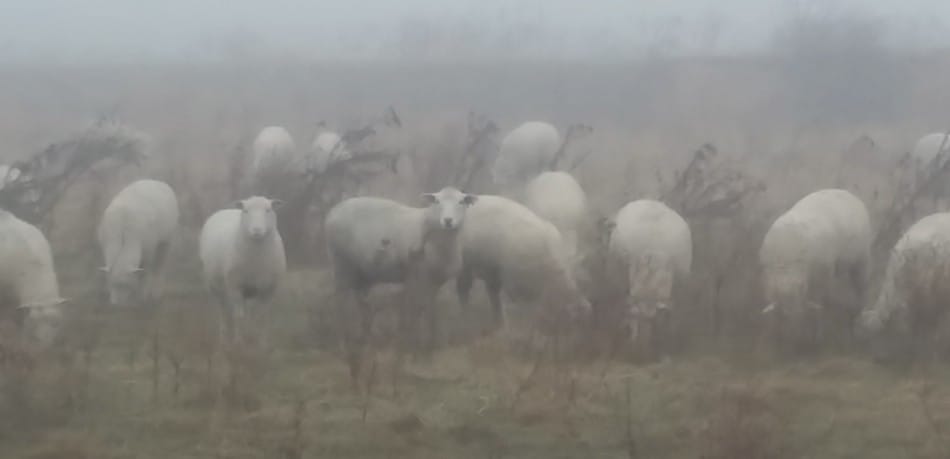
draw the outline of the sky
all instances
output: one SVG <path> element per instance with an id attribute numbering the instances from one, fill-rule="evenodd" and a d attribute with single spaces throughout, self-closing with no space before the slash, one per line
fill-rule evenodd
<path id="1" fill-rule="evenodd" d="M 56 59 L 68 61 L 104 59 L 198 59 L 258 50 L 308 57 L 394 57 L 423 46 L 430 53 L 452 54 L 465 50 L 499 49 L 548 56 L 574 56 L 630 53 L 661 46 L 721 53 L 743 52 L 768 47 L 770 34 L 792 11 L 859 12 L 885 19 L 896 40 L 914 46 L 948 46 L 950 41 L 944 18 L 950 21 L 950 2 L 943 0 L 436 0 L 355 0 L 319 1 L 285 0 L 256 1 L 244 0 L 0 0 L 0 60 Z"/>

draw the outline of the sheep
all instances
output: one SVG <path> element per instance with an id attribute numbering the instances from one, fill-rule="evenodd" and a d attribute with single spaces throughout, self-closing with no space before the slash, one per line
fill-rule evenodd
<path id="1" fill-rule="evenodd" d="M 162 292 L 162 279 L 168 250 L 179 224 L 179 207 L 175 193 L 167 183 L 154 180 L 139 180 L 122 189 L 112 200 L 103 213 L 97 233 L 104 264 L 100 270 L 105 273 L 110 302 L 113 306 L 146 304 L 158 300 Z"/>
<path id="2" fill-rule="evenodd" d="M 427 208 L 414 208 L 386 199 L 370 197 L 358 197 L 344 200 L 332 208 L 325 219 L 324 232 L 335 279 L 337 303 L 341 309 L 341 318 L 347 320 L 354 299 L 359 309 L 362 330 L 356 331 L 347 326 L 345 340 L 353 380 L 358 380 L 363 341 L 369 337 L 372 321 L 372 313 L 365 297 L 374 285 L 385 283 L 403 284 L 407 299 L 400 309 L 400 327 L 405 339 L 420 312 L 428 317 L 428 348 L 436 341 L 436 313 L 434 309 L 435 296 L 445 282 L 456 277 L 461 265 L 461 249 L 457 238 L 460 230 L 465 226 L 467 210 L 480 198 L 448 186 L 436 193 L 423 194 Z"/>
<path id="3" fill-rule="evenodd" d="M 768 316 L 778 350 L 786 350 L 786 344 L 798 347 L 814 345 L 822 334 L 820 329 L 832 321 L 844 327 L 850 339 L 852 321 L 863 303 L 868 281 L 870 261 L 871 231 L 868 213 L 864 203 L 850 192 L 839 189 L 823 189 L 805 196 L 789 210 L 775 220 L 765 236 L 759 252 L 765 297 L 769 304 L 762 311 Z M 853 297 L 843 299 L 839 294 L 849 292 Z"/>
<path id="4" fill-rule="evenodd" d="M 523 124 L 514 129 L 503 138 L 492 171 L 494 182 L 504 188 L 515 188 L 524 184 L 542 172 L 548 170 L 553 159 L 561 146 L 561 137 L 556 128 L 550 124 L 538 121 L 531 121 Z"/>
<path id="5" fill-rule="evenodd" d="M 272 195 L 278 194 L 283 188 L 290 172 L 299 166 L 295 143 L 289 132 L 285 128 L 278 126 L 270 126 L 262 129 L 254 140 L 252 150 L 251 176 L 254 192 Z M 300 177 L 306 171 L 300 170 Z"/>
<path id="6" fill-rule="evenodd" d="M 582 253 L 582 239 L 589 234 L 591 217 L 585 192 L 575 178 L 566 172 L 555 171 L 542 173 L 530 181 L 525 187 L 522 198 L 523 204 L 540 217 L 553 224 L 559 231 L 564 243 L 566 254 L 574 269 L 580 265 Z"/>
<path id="7" fill-rule="evenodd" d="M 286 261 L 283 243 L 277 227 L 275 211 L 283 202 L 258 196 L 254 196 L 235 203 L 235 208 L 219 210 L 207 219 L 200 234 L 199 249 L 205 281 L 209 290 L 217 299 L 221 308 L 223 336 L 229 344 L 239 339 L 239 325 L 248 313 L 261 313 L 264 306 L 270 301 L 286 271 Z"/>
<path id="8" fill-rule="evenodd" d="M 909 339 L 907 351 L 923 351 L 922 347 L 930 340 L 944 323 L 946 300 L 950 295 L 950 213 L 938 213 L 924 217 L 909 228 L 895 245 L 891 253 L 877 300 L 865 307 L 858 319 L 858 327 L 862 334 L 875 338 L 873 345 L 885 344 L 884 339 Z M 878 351 L 893 351 L 897 349 L 878 349 Z"/>
<path id="9" fill-rule="evenodd" d="M 626 294 L 623 322 L 631 333 L 631 342 L 644 347 L 647 354 L 652 354 L 664 328 L 673 305 L 674 286 L 683 284 L 690 274 L 692 261 L 692 242 L 691 231 L 687 223 L 679 214 L 662 202 L 644 199 L 628 203 L 620 209 L 609 226 L 607 257 L 610 288 L 621 290 Z"/>
<path id="10" fill-rule="evenodd" d="M 7 320 L 13 320 L 22 324 L 25 335 L 43 347 L 50 347 L 60 338 L 64 323 L 64 312 L 62 307 L 67 301 L 60 296 L 59 287 L 49 242 L 38 228 L 18 218 L 8 211 L 0 209 L 0 261 L 0 293 L 4 302 L 3 314 Z M 17 309 L 26 310 L 26 317 L 21 321 L 17 319 Z"/>
<path id="11" fill-rule="evenodd" d="M 500 196 L 481 195 L 477 203 L 469 209 L 467 222 L 461 233 L 463 260 L 462 270 L 456 281 L 457 294 L 462 307 L 467 307 L 471 288 L 476 277 L 484 282 L 493 310 L 494 328 L 507 327 L 501 300 L 501 291 L 505 293 L 509 300 L 532 307 L 544 318 L 558 320 L 566 315 L 578 317 L 588 313 L 591 306 L 576 284 L 560 233 L 555 227 L 518 202 Z"/>

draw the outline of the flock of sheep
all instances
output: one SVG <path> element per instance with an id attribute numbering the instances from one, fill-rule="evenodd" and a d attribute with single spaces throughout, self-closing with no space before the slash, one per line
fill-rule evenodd
<path id="1" fill-rule="evenodd" d="M 675 306 L 673 293 L 690 276 L 693 248 L 690 226 L 676 211 L 660 201 L 645 199 L 630 201 L 604 222 L 594 219 L 583 188 L 570 173 L 551 170 L 563 141 L 556 128 L 544 122 L 527 122 L 505 135 L 491 169 L 497 195 L 474 195 L 450 186 L 422 196 L 422 208 L 379 197 L 349 197 L 334 205 L 325 216 L 323 233 L 335 281 L 334 303 L 340 311 L 342 335 L 352 376 L 357 379 L 373 323 L 373 308 L 368 302 L 368 292 L 379 283 L 403 285 L 398 317 L 403 345 L 431 350 L 439 334 L 435 297 L 444 285 L 454 280 L 460 304 L 466 308 L 475 279 L 483 281 L 491 304 L 495 328 L 506 326 L 504 300 L 527 308 L 552 327 L 579 323 L 596 308 L 617 308 L 632 341 L 657 339 Z M 925 339 L 938 323 L 950 293 L 950 213 L 931 214 L 912 225 L 893 247 L 880 287 L 870 286 L 872 230 L 865 203 L 843 189 L 822 189 L 805 196 L 774 221 L 761 244 L 759 258 L 766 301 L 761 312 L 779 349 L 814 347 L 834 337 L 888 332 Z M 201 230 L 199 254 L 208 291 L 220 305 L 222 339 L 233 343 L 255 326 L 252 316 L 265 310 L 288 267 L 277 222 L 282 200 L 253 195 L 209 216 Z M 169 247 L 180 225 L 176 193 L 167 183 L 141 179 L 120 190 L 103 213 L 97 234 L 110 301 L 113 305 L 146 305 L 159 303 Z M 54 344 L 66 318 L 48 241 L 39 229 L 0 209 L 0 285 L 7 300 L 26 312 L 21 323 L 24 334 L 44 345 Z M 255 140 L 252 176 L 281 175 L 290 164 L 299 164 L 291 136 L 281 127 L 268 127 Z M 353 154 L 340 136 L 328 131 L 317 138 L 307 166 L 324 168 Z M 945 134 L 923 137 L 913 155 L 921 170 L 936 167 L 949 143 Z M 593 288 L 616 292 L 616 301 L 591 306 Z"/>

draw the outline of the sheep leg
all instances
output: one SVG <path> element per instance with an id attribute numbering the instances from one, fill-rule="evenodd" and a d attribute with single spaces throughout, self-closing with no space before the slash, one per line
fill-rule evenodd
<path id="1" fill-rule="evenodd" d="M 164 290 L 165 278 L 164 267 L 167 259 L 167 255 L 169 248 L 169 243 L 166 241 L 158 244 L 152 261 L 150 264 L 149 275 L 147 276 L 146 291 L 146 296 L 148 303 L 156 303 L 161 296 Z"/>
<path id="2" fill-rule="evenodd" d="M 473 285 L 474 279 L 474 274 L 471 268 L 467 267 L 464 267 L 457 277 L 455 282 L 457 297 L 463 310 L 467 310 L 469 305 L 470 295 L 470 291 Z"/>
<path id="3" fill-rule="evenodd" d="M 501 289 L 502 285 L 499 273 L 494 272 L 484 277 L 485 286 L 488 294 L 492 309 L 493 317 L 493 322 L 492 326 L 494 330 L 507 328 L 507 321 L 505 320 L 503 306 L 501 299 Z"/>
<path id="4" fill-rule="evenodd" d="M 352 294 L 351 290 L 339 284 L 334 294 L 334 300 L 338 309 L 338 319 L 340 323 L 340 333 L 342 350 L 348 365 L 352 383 L 354 388 L 356 388 L 359 380 L 359 354 L 356 348 L 356 333 L 354 329 L 352 314 L 351 299 Z"/>
<path id="5" fill-rule="evenodd" d="M 434 291 L 431 294 L 427 292 L 424 304 L 425 310 L 425 314 L 427 318 L 428 334 L 424 349 L 427 354 L 435 351 L 439 343 L 439 324 L 438 311 L 435 302 L 435 296 Z"/>

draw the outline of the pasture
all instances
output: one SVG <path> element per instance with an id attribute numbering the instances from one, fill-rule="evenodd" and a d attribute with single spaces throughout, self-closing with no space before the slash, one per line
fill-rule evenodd
<path id="1" fill-rule="evenodd" d="M 769 58 L 660 60 L 626 64 L 533 62 L 375 63 L 227 62 L 204 66 L 151 65 L 86 68 L 66 65 L 0 69 L 0 132 L 6 160 L 17 159 L 81 128 L 100 115 L 114 116 L 151 136 L 151 160 L 141 167 L 96 167 L 78 181 L 53 212 L 48 229 L 64 296 L 73 299 L 66 349 L 56 355 L 24 356 L 14 344 L 4 343 L 0 378 L 0 456 L 34 458 L 320 458 L 459 457 L 750 458 L 945 457 L 950 448 L 950 368 L 942 361 L 899 368 L 876 365 L 860 350 L 829 350 L 816 357 L 784 361 L 770 358 L 759 348 L 757 315 L 763 306 L 756 276 L 756 251 L 769 222 L 804 194 L 822 187 L 848 187 L 864 200 L 878 229 L 899 189 L 895 164 L 921 134 L 948 128 L 947 56 L 895 57 L 902 77 L 862 96 L 878 101 L 859 111 L 834 97 L 819 109 L 808 105 L 799 87 L 781 64 Z M 239 356 L 243 391 L 224 395 L 214 305 L 202 286 L 195 247 L 199 226 L 209 214 L 233 201 L 229 158 L 247 148 L 261 126 L 284 124 L 301 145 L 308 145 L 321 119 L 345 129 L 391 105 L 401 112 L 408 151 L 397 173 L 372 180 L 366 191 L 413 204 L 418 193 L 451 184 L 453 158 L 465 147 L 467 111 L 491 118 L 504 132 L 525 119 L 546 119 L 562 129 L 575 122 L 595 128 L 578 148 L 592 153 L 574 172 L 597 209 L 607 216 L 635 197 L 666 197 L 697 148 L 711 143 L 725 163 L 767 186 L 726 216 L 687 218 L 693 230 L 696 266 L 685 304 L 689 332 L 671 358 L 638 366 L 600 351 L 535 365 L 534 356 L 505 335 L 478 336 L 478 325 L 487 320 L 487 300 L 477 287 L 472 310 L 462 313 L 450 285 L 441 291 L 442 344 L 432 358 L 412 360 L 393 386 L 389 304 L 394 292 L 381 288 L 371 298 L 381 308 L 377 323 L 378 353 L 368 391 L 353 392 L 336 340 L 330 273 L 322 263 L 293 267 L 281 287 L 265 324 L 275 336 L 271 351 Z M 167 180 L 180 195 L 184 230 L 172 253 L 172 273 L 162 310 L 153 317 L 108 308 L 103 301 L 94 234 L 99 214 L 116 191 L 138 176 Z M 484 179 L 467 192 L 491 192 Z M 886 262 L 886 249 L 874 253 L 876 267 Z M 160 372 L 152 373 L 152 354 L 160 359 Z"/>

